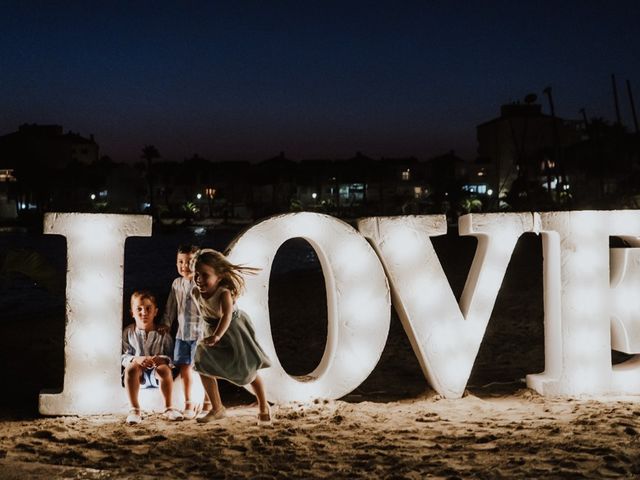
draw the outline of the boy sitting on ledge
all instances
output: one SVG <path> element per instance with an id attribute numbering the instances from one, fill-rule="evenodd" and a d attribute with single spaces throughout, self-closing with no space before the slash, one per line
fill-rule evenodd
<path id="1" fill-rule="evenodd" d="M 165 403 L 164 418 L 171 421 L 182 420 L 182 414 L 172 406 L 172 395 L 173 381 L 171 356 L 173 349 L 173 341 L 169 333 L 161 333 L 157 331 L 154 321 L 158 312 L 157 303 L 154 295 L 147 291 L 135 291 L 131 297 L 131 312 L 135 322 L 124 329 L 122 339 L 122 351 L 123 381 L 130 401 L 131 409 L 125 423 L 132 424 L 139 424 L 142 420 L 141 410 L 138 399 L 139 388 L 155 388 L 160 387 Z"/>

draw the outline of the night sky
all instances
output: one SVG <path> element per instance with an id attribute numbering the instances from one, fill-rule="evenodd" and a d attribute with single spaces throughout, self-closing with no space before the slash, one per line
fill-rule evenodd
<path id="1" fill-rule="evenodd" d="M 260 1 L 224 2 L 123 2 L 2 2 L 0 21 L 0 134 L 10 133 L 23 123 L 58 124 L 83 135 L 94 134 L 102 153 L 118 161 L 136 161 L 144 144 L 154 144 L 166 160 L 181 160 L 196 153 L 212 160 L 263 160 L 284 151 L 289 158 L 348 158 L 358 151 L 375 158 L 413 155 L 421 159 L 453 150 L 465 158 L 475 158 L 475 126 L 498 115 L 500 105 L 536 92 L 546 112 L 550 111 L 541 90 L 551 84 L 558 116 L 580 119 L 579 109 L 585 107 L 588 115 L 615 120 L 610 74 L 616 74 L 624 124 L 633 128 L 624 80 L 629 79 L 640 106 L 640 1 L 524 2 L 458 2 L 452 1 L 392 2 Z"/>

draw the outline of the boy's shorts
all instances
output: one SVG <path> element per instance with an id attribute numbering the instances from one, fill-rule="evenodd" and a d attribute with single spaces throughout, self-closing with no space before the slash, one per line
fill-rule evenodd
<path id="1" fill-rule="evenodd" d="M 150 369 L 144 369 L 140 377 L 140 388 L 158 388 L 160 385 L 160 380 L 156 377 L 155 372 L 156 374 L 156 368 Z M 121 375 L 121 383 L 124 388 L 124 368 Z"/>
<path id="2" fill-rule="evenodd" d="M 174 349 L 174 365 L 189 365 L 193 364 L 194 357 L 197 344 L 197 340 L 188 340 L 176 339 Z"/>

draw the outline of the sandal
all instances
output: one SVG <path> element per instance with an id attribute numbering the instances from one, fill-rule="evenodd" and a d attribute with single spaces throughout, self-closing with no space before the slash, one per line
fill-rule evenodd
<path id="1" fill-rule="evenodd" d="M 225 407 L 222 407 L 216 411 L 211 410 L 207 411 L 204 415 L 198 417 L 196 420 L 199 423 L 207 423 L 225 418 L 226 416 L 226 411 Z"/>
<path id="2" fill-rule="evenodd" d="M 184 417 L 184 419 L 189 420 L 191 420 L 195 418 L 197 414 L 196 410 L 193 407 L 194 402 L 192 401 L 185 401 L 185 408 L 182 413 Z"/>
<path id="3" fill-rule="evenodd" d="M 132 408 L 129 412 L 128 416 L 126 418 L 125 422 L 130 425 L 137 424 L 141 423 L 142 421 L 141 409 L 139 408 Z"/>
<path id="4" fill-rule="evenodd" d="M 166 420 L 171 421 L 178 421 L 183 420 L 184 417 L 180 411 L 172 407 L 167 407 L 162 415 Z"/>

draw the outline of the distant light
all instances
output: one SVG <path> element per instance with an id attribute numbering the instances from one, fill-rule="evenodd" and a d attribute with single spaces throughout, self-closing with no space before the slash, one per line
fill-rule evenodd
<path id="1" fill-rule="evenodd" d="M 568 184 L 564 184 L 563 186 L 563 190 L 565 190 L 565 191 L 570 189 L 570 185 Z"/>
<path id="2" fill-rule="evenodd" d="M 493 194 L 493 190 L 492 189 L 488 189 L 486 193 L 487 193 L 488 196 L 491 196 Z"/>
<path id="3" fill-rule="evenodd" d="M 555 178 L 553 178 L 550 182 L 546 182 L 543 184 L 545 189 L 549 190 L 552 190 L 557 188 L 558 180 Z"/>
<path id="4" fill-rule="evenodd" d="M 26 209 L 27 207 L 26 203 L 21 203 L 20 206 L 21 204 L 21 209 Z"/>
<path id="5" fill-rule="evenodd" d="M 484 172 L 483 171 L 479 171 L 477 174 L 477 176 L 484 176 Z"/>
<path id="6" fill-rule="evenodd" d="M 199 192 L 196 196 L 199 201 L 202 197 L 202 194 L 200 193 Z"/>
<path id="7" fill-rule="evenodd" d="M 317 193 L 313 192 L 315 193 L 311 193 L 313 194 L 311 195 L 313 199 L 316 199 L 317 197 Z"/>
<path id="8" fill-rule="evenodd" d="M 95 194 L 91 194 L 90 196 L 91 200 L 95 200 L 96 199 L 96 195 Z"/>

